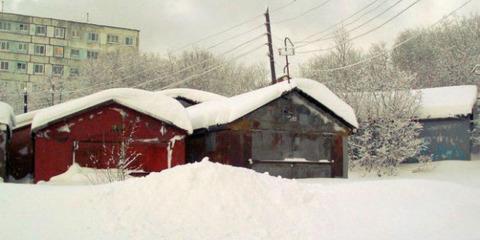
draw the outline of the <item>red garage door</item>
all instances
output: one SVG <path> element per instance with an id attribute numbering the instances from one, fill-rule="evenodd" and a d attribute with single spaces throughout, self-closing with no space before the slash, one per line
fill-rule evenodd
<path id="1" fill-rule="evenodd" d="M 122 148 L 122 144 L 119 142 L 93 142 L 79 141 L 74 143 L 73 161 L 84 167 L 103 169 L 108 168 L 116 168 L 118 161 L 122 156 L 126 156 L 126 159 L 134 159 L 128 166 L 129 169 L 137 169 L 149 172 L 160 171 L 168 167 L 167 154 L 167 144 L 163 143 L 154 143 L 136 142 L 132 143 L 127 147 Z"/>

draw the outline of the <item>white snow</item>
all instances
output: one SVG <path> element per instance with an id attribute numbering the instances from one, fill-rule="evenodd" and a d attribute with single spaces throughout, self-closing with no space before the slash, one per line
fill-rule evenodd
<path id="1" fill-rule="evenodd" d="M 75 113 L 109 101 L 112 101 L 150 116 L 157 119 L 174 125 L 191 133 L 192 131 L 190 120 L 184 107 L 173 98 L 160 94 L 138 89 L 119 88 L 101 91 L 84 97 L 72 100 L 47 108 L 41 110 L 34 116 L 32 124 L 32 132 L 40 129 L 57 120 Z"/>
<path id="2" fill-rule="evenodd" d="M 205 91 L 195 89 L 183 88 L 175 88 L 171 89 L 168 89 L 160 91 L 157 92 L 173 98 L 181 97 L 197 103 L 200 103 L 208 101 L 217 100 L 222 100 L 226 99 L 226 97 L 213 93 Z"/>
<path id="3" fill-rule="evenodd" d="M 273 177 L 248 170 L 203 161 L 198 163 L 175 167 L 149 176 L 106 185 L 71 186 L 0 184 L 0 233 L 4 239 L 110 239 L 313 239 L 337 240 L 360 239 L 378 239 L 401 240 L 421 239 L 450 240 L 479 239 L 478 222 L 480 215 L 480 189 L 474 186 L 457 184 L 450 182 L 418 179 L 412 180 L 407 179 L 356 181 L 328 179 L 338 183 L 305 183 Z M 476 179 L 480 178 L 478 171 L 465 173 Z M 466 161 L 463 170 L 470 167 Z"/>
<path id="4" fill-rule="evenodd" d="M 17 123 L 15 127 L 17 129 L 31 124 L 35 115 L 41 110 L 34 110 L 36 111 L 31 111 L 26 113 L 20 114 L 15 116 L 16 122 Z"/>
<path id="5" fill-rule="evenodd" d="M 471 114 L 477 99 L 477 86 L 473 85 L 463 85 L 459 86 L 452 86 L 446 87 L 430 88 L 415 90 L 413 92 L 421 95 L 421 99 L 419 112 L 421 120 L 422 119 L 449 118 Z"/>
<path id="6" fill-rule="evenodd" d="M 178 141 L 182 140 L 185 136 L 181 135 L 176 135 L 170 139 L 168 143 L 167 150 L 167 158 L 168 168 L 171 168 L 172 166 L 172 162 L 173 152 L 176 141 Z"/>
<path id="7" fill-rule="evenodd" d="M 249 92 L 228 98 L 223 100 L 209 101 L 187 108 L 188 113 L 192 121 L 192 125 L 194 129 L 207 128 L 211 126 L 224 124 L 232 122 L 274 100 L 278 98 L 283 94 L 294 89 L 298 89 L 311 97 L 330 110 L 348 123 L 355 127 L 358 127 L 356 116 L 352 108 L 322 84 L 314 80 L 300 79 L 293 79 L 289 82 L 285 81 Z"/>
<path id="8" fill-rule="evenodd" d="M 15 119 L 13 109 L 11 106 L 6 103 L 2 102 L 0 102 L 0 124 L 2 124 L 7 125 L 11 130 L 14 126 L 15 128 Z"/>

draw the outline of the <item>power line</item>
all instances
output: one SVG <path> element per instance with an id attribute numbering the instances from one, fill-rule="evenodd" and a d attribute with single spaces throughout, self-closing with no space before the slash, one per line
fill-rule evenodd
<path id="1" fill-rule="evenodd" d="M 296 16 L 288 18 L 274 22 L 273 23 L 273 24 L 277 24 L 286 22 L 294 20 L 306 15 L 311 12 L 322 7 L 332 0 L 327 0 L 313 7 L 308 9 L 300 14 Z"/>
<path id="2" fill-rule="evenodd" d="M 349 30 L 348 31 L 348 32 L 352 32 L 362 27 L 386 13 L 393 8 L 405 0 L 399 0 L 393 4 L 383 11 L 371 18 L 357 26 Z M 307 41 L 307 43 L 303 45 L 297 47 L 297 49 L 300 48 L 302 48 L 316 42 L 328 40 L 335 39 L 335 38 L 334 34 L 330 34 L 326 36 L 321 38 L 310 41 Z"/>
<path id="3" fill-rule="evenodd" d="M 351 15 L 334 24 L 333 24 L 326 28 L 318 32 L 311 34 L 304 38 L 296 42 L 297 43 L 303 43 L 308 39 L 320 34 L 322 34 L 340 25 L 347 26 L 357 21 L 366 15 L 367 15 L 373 11 L 374 11 L 384 4 L 391 0 L 385 0 L 383 1 L 375 7 L 366 12 L 353 20 L 352 22 L 347 23 L 344 25 L 343 24 L 360 13 L 367 9 L 378 1 L 379 0 L 374 0 L 359 10 L 355 12 Z"/>
<path id="4" fill-rule="evenodd" d="M 347 43 L 352 41 L 369 34 L 379 29 L 387 24 L 392 21 L 399 16 L 415 5 L 421 1 L 422 0 L 417 0 L 404 9 L 378 26 L 371 29 L 366 32 L 360 34 L 343 42 L 343 43 Z M 301 51 L 297 51 L 297 53 L 302 54 L 315 52 L 326 51 L 331 50 L 335 48 L 335 46 L 332 46 L 332 47 L 320 49 L 311 50 Z"/>
<path id="5" fill-rule="evenodd" d="M 165 87 L 161 88 L 162 90 L 168 88 L 180 85 L 181 84 L 189 81 L 195 78 L 206 74 L 216 70 L 230 63 L 231 62 L 225 62 L 220 64 L 219 64 L 211 68 L 210 69 L 198 74 L 192 75 L 182 80 L 175 82 L 171 83 Z M 264 44 L 261 45 L 256 47 L 244 53 L 234 57 L 233 58 L 232 60 L 237 60 L 265 46 L 264 45 Z M 162 79 L 153 79 L 136 85 L 133 87 L 138 87 L 143 86 L 151 82 L 155 81 L 164 80 Z"/>
<path id="6" fill-rule="evenodd" d="M 327 69 L 323 69 L 311 70 L 314 72 L 331 72 L 345 69 L 353 67 L 372 60 L 378 57 L 383 56 L 384 56 L 384 53 L 381 53 L 365 59 L 352 64 L 347 65 L 340 67 Z M 442 22 L 444 20 L 451 16 L 458 11 L 473 1 L 474 0 L 469 0 L 465 2 L 460 6 L 449 13 L 445 16 L 440 19 L 430 26 L 429 28 L 431 28 Z M 422 34 L 422 32 L 418 32 L 417 34 L 412 36 L 401 42 L 394 45 L 388 52 L 390 53 L 397 48 L 401 46 L 418 37 Z"/>
<path id="7" fill-rule="evenodd" d="M 244 42 L 235 46 L 232 48 L 224 52 L 217 56 L 223 56 L 228 54 L 240 48 L 261 38 L 266 35 L 263 33 L 258 36 Z M 83 92 L 87 90 L 96 88 L 104 86 L 121 82 L 127 79 L 131 76 L 127 76 L 126 78 L 122 78 L 117 80 L 113 82 L 97 84 L 86 88 L 74 90 L 69 93 L 82 92 Z M 195 64 L 187 66 L 188 67 L 183 68 L 172 73 L 168 73 L 168 71 L 161 73 L 163 78 L 164 75 L 165 76 L 170 75 L 177 74 L 182 72 L 193 68 L 206 62 L 212 60 L 210 59 L 204 59 L 204 60 Z"/>
<path id="8" fill-rule="evenodd" d="M 186 44 L 180 47 L 176 48 L 171 51 L 171 53 L 174 53 L 184 49 L 188 47 L 193 46 L 196 44 L 204 41 L 219 35 L 223 34 L 248 23 L 252 22 L 258 18 L 264 17 L 263 16 L 263 14 L 259 14 L 239 23 L 222 30 L 208 35 L 197 40 Z M 292 4 L 296 2 L 296 0 L 293 0 L 283 5 L 276 8 L 272 9 L 272 13 L 274 11 L 278 11 L 287 7 Z"/>

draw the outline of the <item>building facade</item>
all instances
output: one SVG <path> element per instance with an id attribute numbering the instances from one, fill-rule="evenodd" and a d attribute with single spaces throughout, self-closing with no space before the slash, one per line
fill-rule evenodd
<path id="1" fill-rule="evenodd" d="M 138 50 L 139 44 L 139 30 L 108 26 L 79 22 L 7 13 L 0 13 L 0 81 L 18 81 L 35 83 L 50 77 L 73 77 L 79 74 L 79 67 L 82 60 L 98 58 L 102 53 L 124 49 L 131 49 Z"/>

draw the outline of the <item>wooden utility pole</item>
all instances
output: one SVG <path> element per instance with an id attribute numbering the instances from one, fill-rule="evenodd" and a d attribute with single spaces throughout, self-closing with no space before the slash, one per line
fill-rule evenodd
<path id="1" fill-rule="evenodd" d="M 267 35 L 269 54 L 270 63 L 271 77 L 272 84 L 275 84 L 277 79 L 276 80 L 275 66 L 273 49 L 272 38 L 270 20 L 269 9 L 267 8 L 265 15 L 266 21 L 265 26 L 266 24 Z"/>

